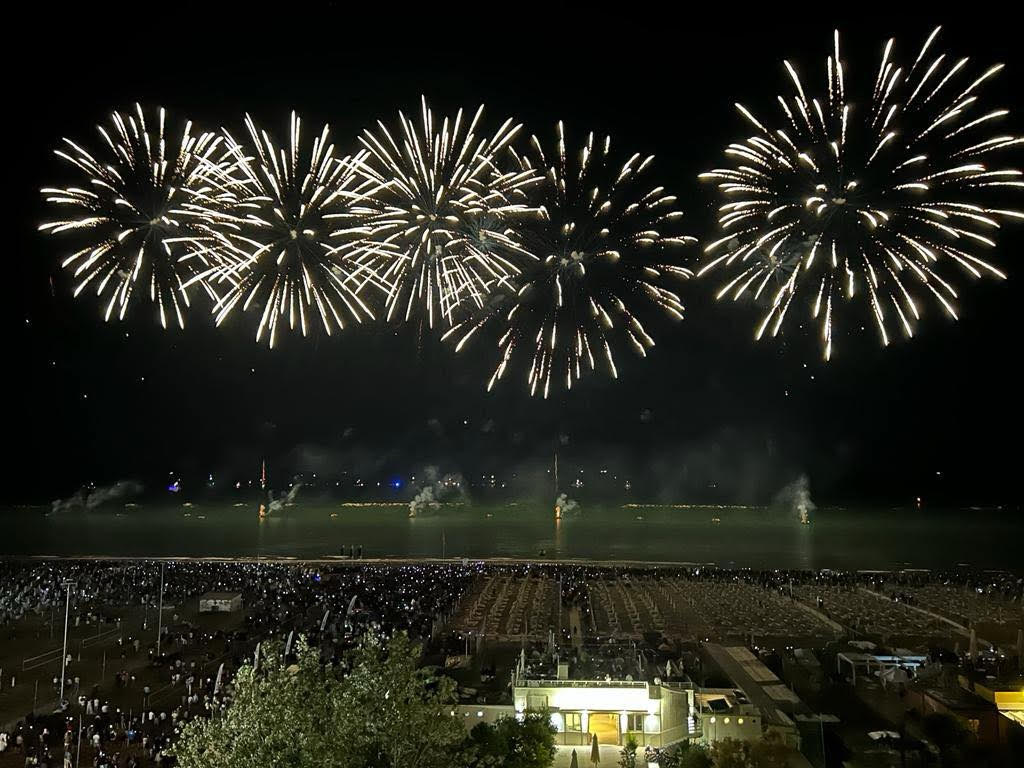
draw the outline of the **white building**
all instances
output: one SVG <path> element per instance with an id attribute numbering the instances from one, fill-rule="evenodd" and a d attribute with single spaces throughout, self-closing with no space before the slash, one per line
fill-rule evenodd
<path id="1" fill-rule="evenodd" d="M 228 613 L 242 610 L 242 598 L 241 593 L 233 592 L 208 592 L 201 596 L 199 600 L 199 613 Z"/>
<path id="2" fill-rule="evenodd" d="M 694 692 L 690 686 L 641 681 L 517 679 L 513 687 L 513 707 L 517 714 L 530 710 L 550 710 L 552 723 L 557 730 L 556 743 L 576 746 L 589 745 L 592 734 L 596 734 L 601 744 L 623 744 L 630 735 L 641 745 L 660 747 L 699 736 L 699 721 L 695 707 Z"/>

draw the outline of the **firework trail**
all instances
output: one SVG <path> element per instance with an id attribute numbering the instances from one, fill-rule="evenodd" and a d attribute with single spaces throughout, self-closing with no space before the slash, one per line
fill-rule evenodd
<path id="1" fill-rule="evenodd" d="M 522 253 L 508 230 L 514 220 L 529 211 L 520 194 L 536 179 L 529 170 L 501 170 L 496 159 L 517 135 L 520 126 L 507 119 L 493 135 L 477 137 L 484 106 L 468 121 L 461 108 L 453 119 L 446 117 L 438 124 L 423 97 L 419 123 L 399 112 L 399 130 L 394 135 L 383 122 L 378 121 L 378 131 L 365 130 L 359 140 L 369 155 L 365 166 L 368 177 L 378 185 L 382 212 L 369 222 L 377 249 L 364 251 L 359 260 L 372 266 L 389 286 L 386 302 L 387 318 L 424 316 L 430 329 L 437 323 L 451 325 L 460 309 L 483 306 L 490 287 L 505 284 L 518 272 Z"/>
<path id="2" fill-rule="evenodd" d="M 994 236 L 1004 218 L 1024 218 L 1022 213 L 993 206 L 1004 187 L 1024 187 L 1020 171 L 1002 167 L 993 156 L 1023 139 L 995 130 L 1009 111 L 982 106 L 981 87 L 1002 69 L 1002 64 L 971 74 L 967 58 L 956 59 L 934 49 L 939 29 L 933 31 L 911 64 L 899 64 L 894 55 L 894 41 L 887 41 L 871 92 L 862 99 L 847 93 L 847 78 L 836 31 L 833 54 L 826 59 L 827 97 L 810 96 L 793 65 L 783 62 L 795 89 L 789 98 L 777 97 L 784 117 L 784 127 L 772 129 L 739 103 L 737 108 L 755 130 L 754 136 L 726 148 L 731 165 L 701 175 L 716 182 L 725 201 L 718 211 L 722 236 L 704 249 L 708 259 L 697 274 L 715 269 L 729 272 L 718 298 L 752 296 L 768 305 L 755 336 L 777 335 L 796 295 L 806 296 L 820 328 L 825 359 L 832 355 L 835 318 L 841 300 L 865 299 L 884 345 L 888 345 L 893 317 L 909 338 L 920 316 L 921 296 L 931 295 L 955 320 L 957 293 L 947 273 L 960 268 L 975 277 L 987 274 L 1002 278 L 1002 272 L 975 252 L 996 247 Z"/>
<path id="3" fill-rule="evenodd" d="M 198 282 L 213 299 L 217 299 L 206 279 L 222 258 L 214 232 L 231 197 L 222 140 L 211 132 L 192 136 L 192 122 L 187 122 L 176 143 L 167 144 L 165 110 L 160 107 L 155 124 L 148 123 L 141 107 L 136 103 L 134 114 L 112 113 L 113 129 L 97 126 L 105 147 L 103 154 L 95 154 L 67 138 L 55 153 L 85 176 L 84 186 L 41 189 L 46 202 L 67 212 L 64 218 L 42 224 L 38 229 L 53 234 L 76 233 L 85 245 L 64 258 L 61 266 L 73 272 L 75 297 L 89 286 L 106 299 L 105 320 L 115 314 L 122 320 L 140 289 L 156 307 L 160 324 L 166 329 L 169 315 L 184 328 L 184 314 L 190 304 L 188 286 Z"/>
<path id="4" fill-rule="evenodd" d="M 498 364 L 488 384 L 489 390 L 501 379 L 520 351 L 529 359 L 526 383 L 531 393 L 548 397 L 553 380 L 568 389 L 588 371 L 596 371 L 599 359 L 613 378 L 618 375 L 612 346 L 626 342 L 642 355 L 655 344 L 640 318 L 654 308 L 680 320 L 684 311 L 681 298 L 666 284 L 692 275 L 678 263 L 677 250 L 695 239 L 678 233 L 682 213 L 676 207 L 677 198 L 644 179 L 653 158 L 632 154 L 621 166 L 612 164 L 609 138 L 598 141 L 591 132 L 579 153 L 567 153 L 564 126 L 558 123 L 556 149 L 549 156 L 537 138 L 532 136 L 528 153 L 514 155 L 518 168 L 544 176 L 529 192 L 539 214 L 516 225 L 516 238 L 537 261 L 524 275 L 517 290 L 501 292 L 479 317 L 456 324 L 444 337 L 457 339 L 457 351 L 485 325 L 499 326 Z"/>
<path id="5" fill-rule="evenodd" d="M 263 308 L 256 335 L 257 343 L 266 335 L 273 348 L 281 321 L 307 335 L 311 316 L 317 318 L 328 336 L 335 327 L 342 329 L 346 313 L 359 322 L 374 315 L 362 294 L 366 288 L 384 288 L 373 269 L 357 260 L 374 246 L 367 243 L 365 223 L 374 212 L 372 196 L 377 186 L 360 171 L 363 156 L 337 158 L 326 124 L 307 153 L 301 147 L 301 119 L 293 112 L 291 116 L 288 147 L 278 147 L 266 131 L 259 129 L 248 114 L 244 120 L 251 144 L 244 146 L 225 131 L 227 147 L 233 161 L 232 172 L 236 179 L 231 219 L 221 225 L 222 241 L 233 258 L 217 272 L 217 280 L 229 286 L 214 309 L 218 326 L 239 306 L 246 311 L 254 304 Z"/>

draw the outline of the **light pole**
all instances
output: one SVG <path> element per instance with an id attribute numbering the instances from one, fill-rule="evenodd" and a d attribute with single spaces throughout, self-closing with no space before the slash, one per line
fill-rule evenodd
<path id="1" fill-rule="evenodd" d="M 165 563 L 161 561 L 161 567 L 160 586 L 158 602 L 158 633 L 156 645 L 156 658 L 159 659 L 162 633 L 162 607 L 164 588 L 164 575 Z"/>
<path id="2" fill-rule="evenodd" d="M 66 588 L 66 601 L 63 648 L 59 700 L 59 707 L 63 708 L 64 700 L 64 690 L 66 673 L 67 653 L 68 626 L 70 599 L 70 592 L 75 582 L 67 580 L 62 583 Z"/>
<path id="3" fill-rule="evenodd" d="M 82 717 L 81 712 L 79 716 L 76 750 L 75 764 L 75 768 L 78 768 L 80 759 L 81 736 L 82 734 Z"/>

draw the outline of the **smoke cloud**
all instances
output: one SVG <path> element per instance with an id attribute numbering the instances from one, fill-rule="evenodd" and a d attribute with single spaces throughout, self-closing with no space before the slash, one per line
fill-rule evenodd
<path id="1" fill-rule="evenodd" d="M 817 508 L 811 498 L 809 488 L 809 481 L 806 475 L 800 475 L 797 479 L 787 485 L 777 493 L 771 506 L 785 511 L 791 514 L 795 514 L 801 523 L 808 523 L 812 512 Z"/>
<path id="2" fill-rule="evenodd" d="M 578 514 L 581 512 L 581 508 L 578 502 L 569 498 L 564 492 L 559 494 L 556 500 L 556 505 L 562 515 L 571 514 Z"/>
<path id="3" fill-rule="evenodd" d="M 143 492 L 144 488 L 140 483 L 132 480 L 121 480 L 112 485 L 95 488 L 82 487 L 71 496 L 65 499 L 58 499 L 51 502 L 51 514 L 55 514 L 74 511 L 92 511 L 106 504 L 114 503 L 137 495 Z"/>
<path id="4" fill-rule="evenodd" d="M 437 466 L 427 466 L 422 473 L 423 482 L 417 491 L 414 497 L 409 503 L 409 516 L 413 517 L 429 511 L 438 509 L 443 501 L 455 498 L 462 500 L 466 500 L 465 482 L 460 473 L 450 473 L 442 476 Z"/>
<path id="5" fill-rule="evenodd" d="M 287 493 L 277 499 L 274 499 L 271 491 L 268 508 L 268 512 L 273 514 L 282 511 L 285 506 L 293 504 L 297 496 L 299 491 L 303 484 L 297 483 L 291 487 Z"/>

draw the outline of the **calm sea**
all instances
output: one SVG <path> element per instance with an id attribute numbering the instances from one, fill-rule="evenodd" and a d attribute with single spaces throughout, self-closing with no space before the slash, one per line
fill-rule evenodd
<path id="1" fill-rule="evenodd" d="M 1024 570 L 1024 517 L 1016 510 L 818 509 L 810 525 L 800 525 L 795 517 L 752 508 L 633 508 L 587 505 L 580 514 L 556 522 L 551 511 L 533 503 L 444 507 L 411 519 L 404 506 L 300 503 L 260 520 L 256 505 L 207 504 L 191 506 L 149 505 L 91 512 L 67 512 L 45 517 L 41 507 L 0 508 L 0 555 L 252 557 L 256 556 L 310 558 L 337 555 L 342 546 L 362 545 L 364 557 L 491 557 L 607 560 L 712 563 L 725 567 L 866 569 L 971 567 Z"/>

